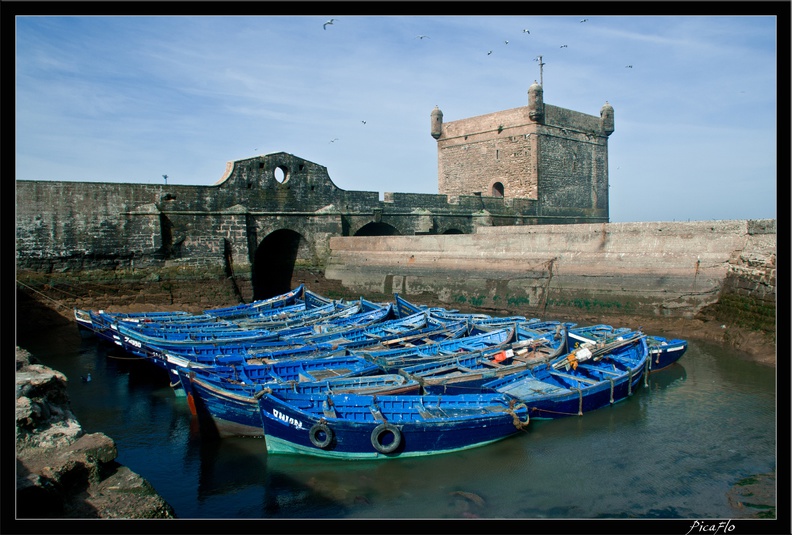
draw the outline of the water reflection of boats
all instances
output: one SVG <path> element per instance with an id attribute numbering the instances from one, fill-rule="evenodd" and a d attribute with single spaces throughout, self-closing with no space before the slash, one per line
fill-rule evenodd
<path id="1" fill-rule="evenodd" d="M 662 390 L 674 385 L 678 385 L 686 380 L 687 374 L 684 366 L 681 363 L 677 362 L 661 370 L 658 370 L 652 373 L 648 377 L 648 387 L 652 390 Z"/>
<path id="2" fill-rule="evenodd" d="M 260 486 L 266 469 L 266 457 L 261 455 L 262 444 L 261 440 L 229 440 L 203 440 L 199 441 L 200 469 L 198 483 L 198 495 L 204 498 L 214 495 L 240 491 L 251 486 Z"/>
<path id="3" fill-rule="evenodd" d="M 312 472 L 313 476 L 302 480 L 300 466 L 292 462 L 280 467 L 268 455 L 262 455 L 262 441 L 246 438 L 228 438 L 221 440 L 204 440 L 199 443 L 200 465 L 197 492 L 198 499 L 204 511 L 213 518 L 230 518 L 235 510 L 227 508 L 227 500 L 239 495 L 248 505 L 251 518 L 299 518 L 307 513 L 318 518 L 345 514 L 346 504 L 339 500 L 336 494 L 329 492 L 316 482 L 325 480 L 317 469 Z M 344 490 L 344 484 L 335 482 L 339 489 Z"/>

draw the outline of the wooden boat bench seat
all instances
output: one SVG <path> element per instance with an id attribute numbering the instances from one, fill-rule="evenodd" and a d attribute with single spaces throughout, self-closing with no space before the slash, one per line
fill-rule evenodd
<path id="1" fill-rule="evenodd" d="M 615 376 L 620 376 L 624 374 L 624 372 L 617 371 L 613 370 L 609 370 L 593 366 L 588 364 L 578 363 L 578 367 L 596 372 L 600 372 L 604 374 Z"/>
<path id="2" fill-rule="evenodd" d="M 546 395 L 569 391 L 569 389 L 534 379 L 524 378 L 506 387 L 499 390 L 519 398 L 530 398 L 537 395 L 541 396 Z"/>
<path id="3" fill-rule="evenodd" d="M 425 419 L 444 418 L 449 418 L 461 416 L 468 416 L 474 412 L 484 414 L 491 412 L 493 412 L 492 408 L 486 407 L 482 407 L 476 408 L 472 407 L 458 408 L 460 409 L 450 408 L 443 409 L 439 407 L 433 407 L 429 408 L 421 405 L 418 409 L 419 414 Z"/>
<path id="4" fill-rule="evenodd" d="M 350 373 L 353 370 L 345 368 L 328 368 L 326 369 L 320 369 L 310 370 L 309 375 L 300 374 L 300 381 L 320 381 L 324 379 L 336 377 Z"/>
<path id="5" fill-rule="evenodd" d="M 569 379 L 594 385 L 600 383 L 600 381 L 583 377 L 573 375 L 565 373 L 558 371 L 551 371 L 550 374 Z"/>

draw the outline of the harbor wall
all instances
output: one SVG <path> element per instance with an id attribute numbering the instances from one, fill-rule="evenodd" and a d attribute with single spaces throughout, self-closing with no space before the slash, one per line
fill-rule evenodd
<path id="1" fill-rule="evenodd" d="M 469 235 L 331 238 L 325 278 L 339 281 L 343 287 L 366 295 L 399 293 L 405 296 L 428 296 L 451 307 L 474 307 L 541 317 L 560 316 L 569 311 L 691 318 L 708 313 L 766 331 L 775 331 L 776 265 L 776 220 L 737 220 L 490 227 L 481 227 Z"/>

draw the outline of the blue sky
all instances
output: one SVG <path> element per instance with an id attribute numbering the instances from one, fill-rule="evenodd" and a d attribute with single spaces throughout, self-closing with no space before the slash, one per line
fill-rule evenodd
<path id="1" fill-rule="evenodd" d="M 545 103 L 597 116 L 606 100 L 614 107 L 615 131 L 609 139 L 610 215 L 611 222 L 776 218 L 777 146 L 777 30 L 774 16 L 603 16 L 587 12 L 537 16 L 367 16 L 329 12 L 296 16 L 21 16 L 16 19 L 16 179 L 163 184 L 206 185 L 218 182 L 227 162 L 282 150 L 326 167 L 333 183 L 346 190 L 437 193 L 437 148 L 430 134 L 430 113 L 437 104 L 447 122 L 527 105 L 527 88 L 540 75 L 536 57 L 542 54 Z"/>

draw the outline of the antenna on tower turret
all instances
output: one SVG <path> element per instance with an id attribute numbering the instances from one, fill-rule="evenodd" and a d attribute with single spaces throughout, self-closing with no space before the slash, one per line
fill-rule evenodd
<path id="1" fill-rule="evenodd" d="M 543 88 L 543 67 L 545 64 L 542 60 L 542 55 L 539 55 L 535 60 L 539 62 L 540 74 L 540 84 Z"/>

